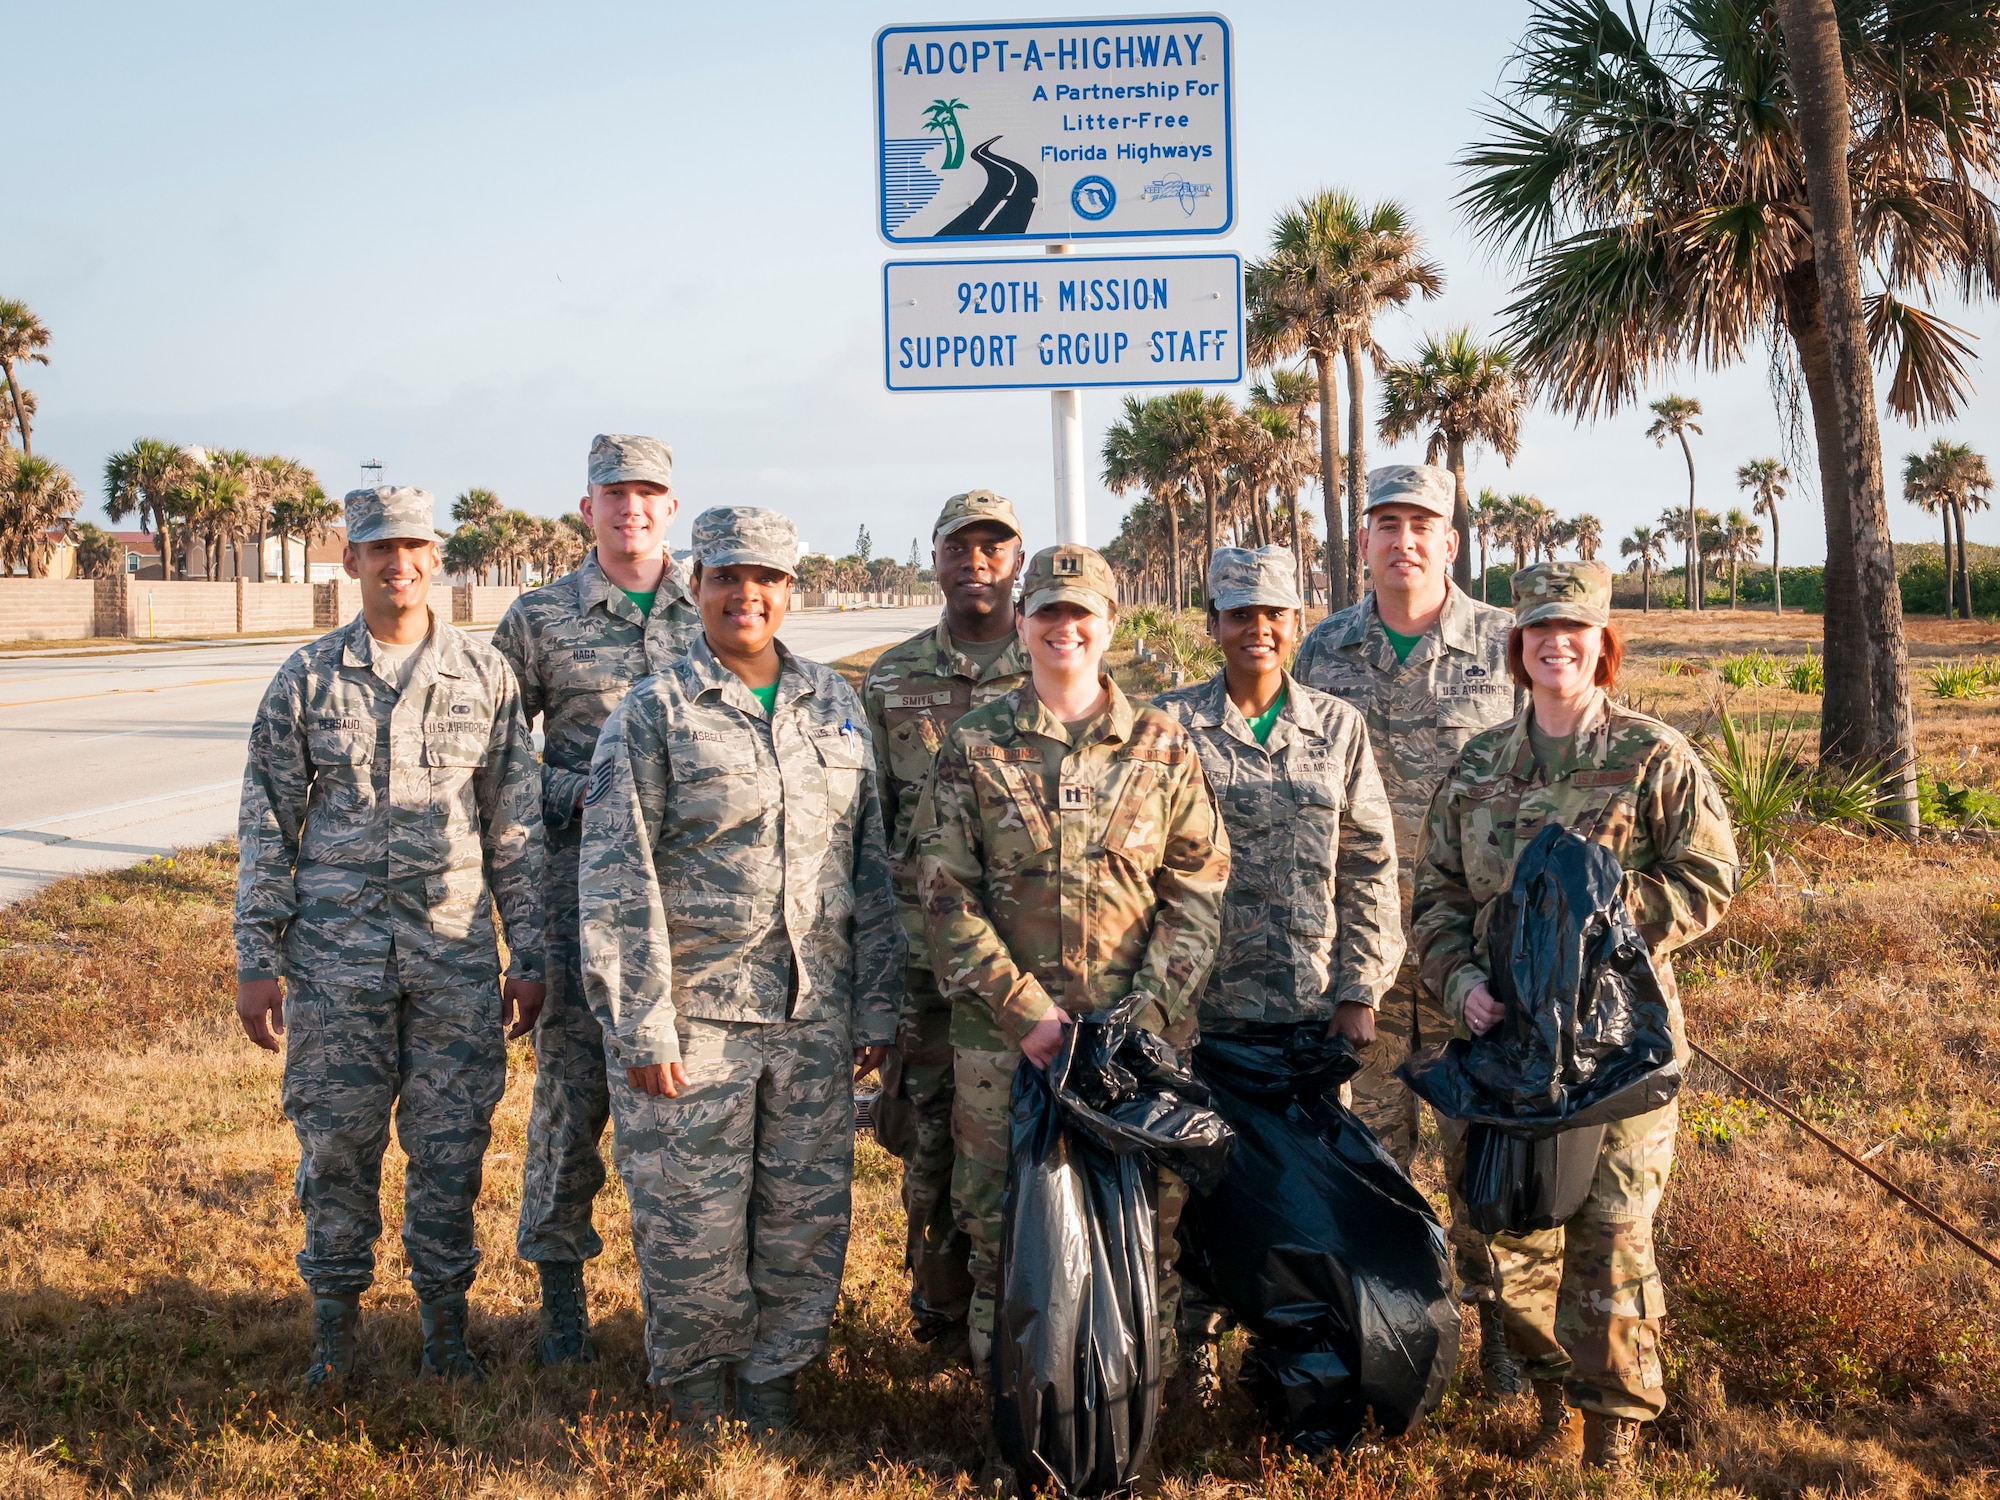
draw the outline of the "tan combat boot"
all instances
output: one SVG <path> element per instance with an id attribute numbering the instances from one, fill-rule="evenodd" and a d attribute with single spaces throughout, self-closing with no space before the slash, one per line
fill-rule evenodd
<path id="1" fill-rule="evenodd" d="M 1636 1420 L 1586 1411 L 1583 1418 L 1583 1461 L 1586 1467 L 1600 1471 L 1614 1478 L 1627 1477 L 1635 1472 L 1642 1425 Z"/>
<path id="2" fill-rule="evenodd" d="M 1520 1460 L 1527 1463 L 1574 1461 L 1578 1444 L 1578 1425 L 1573 1412 L 1566 1402 L 1562 1384 L 1558 1381 L 1535 1380 L 1532 1385 L 1541 1417 L 1538 1428 Z"/>

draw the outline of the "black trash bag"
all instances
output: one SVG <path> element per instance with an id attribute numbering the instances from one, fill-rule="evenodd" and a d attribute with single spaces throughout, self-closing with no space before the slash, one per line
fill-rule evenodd
<path id="1" fill-rule="evenodd" d="M 1313 1022 L 1205 1037 L 1194 1051 L 1194 1071 L 1236 1136 L 1227 1175 L 1211 1192 L 1193 1195 L 1181 1219 L 1182 1271 L 1254 1336 L 1247 1363 L 1268 1418 L 1289 1444 L 1314 1455 L 1351 1446 L 1371 1412 L 1382 1431 L 1401 1435 L 1437 1404 L 1456 1365 L 1460 1325 L 1445 1235 L 1429 1205 L 1367 1128 L 1338 1102 L 1339 1086 L 1361 1066 L 1351 1045 Z"/>
<path id="2" fill-rule="evenodd" d="M 1502 1022 L 1482 1037 L 1456 1038 L 1413 1057 L 1397 1071 L 1415 1092 L 1449 1118 L 1495 1126 L 1529 1139 L 1579 1126 L 1609 1123 L 1659 1109 L 1676 1096 L 1681 1083 L 1664 989 L 1621 895 L 1623 870 L 1611 852 L 1553 824 L 1543 827 L 1519 858 L 1511 887 L 1496 900 L 1487 928 L 1491 990 L 1507 1010 Z"/>
<path id="3" fill-rule="evenodd" d="M 1593 1185 L 1607 1125 L 1583 1126 L 1536 1138 L 1518 1136 L 1491 1125 L 1475 1124 L 1467 1128 L 1461 1192 L 1471 1224 L 1483 1235 L 1531 1233 L 1560 1227 L 1582 1207 Z"/>
<path id="4" fill-rule="evenodd" d="M 994 1347 L 994 1424 L 1001 1451 L 1026 1492 L 1081 1497 L 1117 1494 L 1130 1485 L 1153 1441 L 1160 1389 L 1158 1311 L 1153 1213 L 1154 1165 L 1165 1165 L 1193 1182 L 1212 1183 L 1221 1176 L 1232 1135 L 1165 1042 L 1119 1019 L 1087 1017 L 1070 1027 L 1047 1072 L 1023 1061 L 1016 1070 L 1010 1107 L 1010 1167 L 1004 1204 L 1000 1295 Z"/>

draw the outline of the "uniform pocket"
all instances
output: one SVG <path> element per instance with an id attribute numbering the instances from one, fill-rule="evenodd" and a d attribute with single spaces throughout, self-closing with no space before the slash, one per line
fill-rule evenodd
<path id="1" fill-rule="evenodd" d="M 1157 866 L 1165 830 L 1166 810 L 1158 767 L 1150 762 L 1133 762 L 1128 765 L 1106 823 L 1103 844 L 1106 852 L 1120 855 L 1142 870 L 1150 870 Z"/>
<path id="2" fill-rule="evenodd" d="M 836 820 L 857 802 L 861 775 L 867 767 L 860 736 L 850 733 L 814 734 L 812 741 L 820 767 L 831 815 Z"/>
<path id="3" fill-rule="evenodd" d="M 927 711 L 903 712 L 886 715 L 887 760 L 890 774 L 901 786 L 918 786 L 927 778 L 936 753 L 942 744 L 943 737 L 935 716 Z"/>

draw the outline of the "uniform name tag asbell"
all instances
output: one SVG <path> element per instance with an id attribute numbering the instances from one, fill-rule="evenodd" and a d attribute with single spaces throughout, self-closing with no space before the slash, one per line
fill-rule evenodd
<path id="1" fill-rule="evenodd" d="M 907 709 L 947 706 L 951 704 L 953 695 L 949 689 L 925 693 L 899 694 L 884 694 L 884 710 Z"/>
<path id="2" fill-rule="evenodd" d="M 1059 809 L 1064 810 L 1088 810 L 1094 806 L 1095 796 L 1095 789 L 1087 785 L 1067 783 L 1059 784 Z"/>

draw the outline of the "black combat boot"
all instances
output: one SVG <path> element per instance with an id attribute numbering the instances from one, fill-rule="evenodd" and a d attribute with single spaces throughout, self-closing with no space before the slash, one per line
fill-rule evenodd
<path id="1" fill-rule="evenodd" d="M 1490 1399 L 1499 1399 L 1520 1394 L 1529 1384 L 1518 1360 L 1508 1344 L 1502 1310 L 1497 1301 L 1485 1300 L 1477 1304 L 1481 1336 L 1479 1364 L 1485 1395 Z"/>
<path id="2" fill-rule="evenodd" d="M 426 1373 L 450 1381 L 484 1382 L 485 1371 L 472 1354 L 467 1343 L 468 1306 L 465 1293 L 459 1291 L 434 1301 L 419 1303 L 423 1335 L 423 1366 Z"/>
<path id="3" fill-rule="evenodd" d="M 359 1318 L 358 1293 L 343 1296 L 315 1297 L 312 1305 L 313 1351 L 304 1379 L 306 1390 L 313 1391 L 345 1378 L 352 1370 Z"/>
<path id="4" fill-rule="evenodd" d="M 582 1264 L 573 1262 L 538 1262 L 541 1290 L 539 1361 L 544 1367 L 594 1361 L 594 1348 L 591 1342 Z"/>

